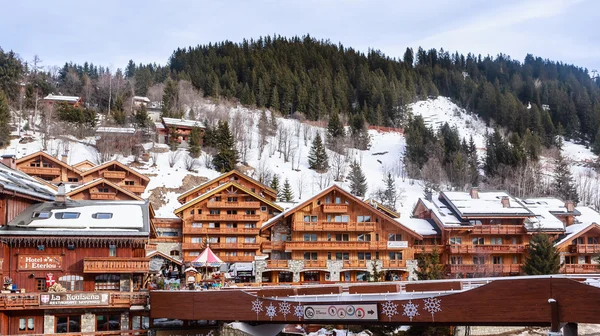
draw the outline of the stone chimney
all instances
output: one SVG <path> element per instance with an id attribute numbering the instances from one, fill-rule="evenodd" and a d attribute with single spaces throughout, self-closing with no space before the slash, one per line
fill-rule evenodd
<path id="1" fill-rule="evenodd" d="M 470 195 L 472 199 L 479 199 L 478 188 L 474 187 L 471 187 L 470 191 Z"/>
<path id="2" fill-rule="evenodd" d="M 569 212 L 574 212 L 575 205 L 573 201 L 569 200 L 567 201 L 565 201 L 565 207 L 568 213 Z"/>
<path id="3" fill-rule="evenodd" d="M 508 196 L 502 196 L 501 201 L 503 207 L 506 208 L 510 208 L 510 201 Z"/>
<path id="4" fill-rule="evenodd" d="M 66 203 L 66 198 L 65 185 L 62 183 L 61 182 L 58 186 L 58 191 L 55 197 L 55 202 L 58 203 Z"/>
<path id="5" fill-rule="evenodd" d="M 2 155 L 2 163 L 8 167 L 12 169 L 16 169 L 16 156 L 13 154 L 4 154 L 6 155 Z"/>
<path id="6" fill-rule="evenodd" d="M 68 164 L 68 154 L 65 153 L 61 155 L 61 161 Z"/>

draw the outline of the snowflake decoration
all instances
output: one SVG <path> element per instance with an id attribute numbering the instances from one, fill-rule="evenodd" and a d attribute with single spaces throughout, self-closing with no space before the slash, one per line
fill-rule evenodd
<path id="1" fill-rule="evenodd" d="M 263 311 L 263 302 L 256 298 L 256 300 L 252 301 L 252 306 L 251 310 L 257 313 L 257 321 L 258 319 L 258 314 Z"/>
<path id="2" fill-rule="evenodd" d="M 285 320 L 287 320 L 286 317 L 291 311 L 291 306 L 288 302 L 284 301 L 279 303 L 279 313 L 283 315 Z"/>
<path id="3" fill-rule="evenodd" d="M 300 304 L 298 304 L 298 305 L 294 307 L 294 311 L 293 315 L 297 317 L 300 321 L 304 316 L 304 306 Z"/>
<path id="4" fill-rule="evenodd" d="M 398 309 L 397 311 L 398 304 L 396 304 L 391 301 L 388 301 L 382 304 L 381 303 L 381 308 L 382 314 L 387 316 L 388 317 L 390 321 L 393 316 L 398 314 Z"/>
<path id="5" fill-rule="evenodd" d="M 270 319 L 271 321 L 277 314 L 276 308 L 271 302 L 266 308 L 266 314 Z"/>
<path id="6" fill-rule="evenodd" d="M 413 317 L 419 315 L 418 309 L 418 305 L 415 305 L 410 299 L 409 302 L 407 304 L 403 304 L 404 309 L 403 314 L 405 316 L 409 317 L 410 321 L 412 321 Z"/>
<path id="7" fill-rule="evenodd" d="M 434 318 L 434 314 L 437 312 L 441 312 L 441 299 L 436 298 L 432 297 L 432 298 L 423 299 L 424 303 L 423 309 L 429 312 L 432 316 L 432 321 Z"/>

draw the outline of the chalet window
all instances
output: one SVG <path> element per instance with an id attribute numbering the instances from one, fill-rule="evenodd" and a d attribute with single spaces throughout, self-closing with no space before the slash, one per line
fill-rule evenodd
<path id="1" fill-rule="evenodd" d="M 471 220 L 469 221 L 471 225 L 482 225 L 482 221 L 480 220 Z"/>
<path id="2" fill-rule="evenodd" d="M 584 240 L 583 237 L 579 237 L 579 238 L 573 240 L 572 243 L 573 245 L 584 244 Z"/>
<path id="3" fill-rule="evenodd" d="M 325 204 L 330 204 L 331 202 L 331 197 L 329 196 L 328 195 L 325 199 Z"/>
<path id="4" fill-rule="evenodd" d="M 200 244 L 202 243 L 202 238 L 198 237 L 192 237 L 191 239 L 191 243 Z"/>
<path id="5" fill-rule="evenodd" d="M 316 216 L 304 216 L 304 222 L 311 222 L 315 223 L 318 222 L 318 217 Z"/>
<path id="6" fill-rule="evenodd" d="M 124 181 L 126 186 L 132 186 L 136 183 L 134 181 L 130 181 L 126 180 L 127 181 Z"/>
<path id="7" fill-rule="evenodd" d="M 207 240 L 208 243 L 219 243 L 219 238 L 217 237 L 209 237 Z"/>
<path id="8" fill-rule="evenodd" d="M 334 221 L 337 222 L 348 223 L 349 221 L 349 216 L 347 215 L 339 215 L 334 217 Z"/>
<path id="9" fill-rule="evenodd" d="M 197 256 L 201 253 L 197 251 L 193 251 L 195 252 L 189 252 L 188 255 L 191 256 Z"/>
<path id="10" fill-rule="evenodd" d="M 202 214 L 202 209 L 195 209 L 197 210 L 197 214 Z"/>
<path id="11" fill-rule="evenodd" d="M 210 214 L 213 215 L 218 215 L 220 214 L 220 210 L 216 210 L 212 209 L 211 211 L 210 209 Z"/>
<path id="12" fill-rule="evenodd" d="M 192 228 L 202 228 L 203 223 L 195 222 L 192 223 Z"/>
<path id="13" fill-rule="evenodd" d="M 93 215 L 92 213 L 92 218 L 99 219 L 110 219 L 114 216 L 113 215 L 112 213 L 94 213 Z"/>
<path id="14" fill-rule="evenodd" d="M 501 237 L 492 237 L 491 240 L 491 244 L 494 245 L 499 245 L 503 244 L 503 241 Z"/>
<path id="15" fill-rule="evenodd" d="M 349 253 L 347 252 L 337 252 L 336 255 L 336 260 L 349 260 Z"/>
<path id="16" fill-rule="evenodd" d="M 132 316 L 131 325 L 131 329 L 134 330 L 145 330 L 149 329 L 150 321 L 149 323 L 150 319 L 149 316 L 141 316 L 137 315 L 139 316 Z"/>
<path id="17" fill-rule="evenodd" d="M 317 256 L 318 256 L 317 252 L 305 252 L 304 255 L 304 260 L 317 260 Z"/>
<path id="18" fill-rule="evenodd" d="M 172 237 L 177 237 L 179 236 L 179 232 L 175 231 L 159 231 L 161 236 Z"/>
<path id="19" fill-rule="evenodd" d="M 251 190 L 254 194 L 256 192 L 255 188 L 251 188 Z"/>
<path id="20" fill-rule="evenodd" d="M 519 256 L 515 255 L 513 257 L 513 264 L 517 264 L 519 263 L 518 261 L 518 257 Z"/>
<path id="21" fill-rule="evenodd" d="M 397 234 L 392 233 L 388 234 L 388 241 L 402 241 L 402 234 Z"/>
<path id="22" fill-rule="evenodd" d="M 220 226 L 220 224 L 218 223 L 208 223 L 208 227 L 211 228 L 219 228 Z"/>
<path id="23" fill-rule="evenodd" d="M 194 215 L 194 210 L 193 208 L 190 212 L 191 215 Z"/>
<path id="24" fill-rule="evenodd" d="M 82 276 L 74 275 L 67 275 L 59 277 L 58 282 L 62 286 L 68 291 L 83 291 L 83 286 L 84 280 Z"/>
<path id="25" fill-rule="evenodd" d="M 588 237 L 587 242 L 588 240 L 587 244 L 598 244 L 598 237 Z"/>
<path id="26" fill-rule="evenodd" d="M 245 197 L 244 201 L 249 202 L 251 202 L 253 200 L 252 197 Z"/>
<path id="27" fill-rule="evenodd" d="M 235 251 L 231 252 L 227 251 L 229 252 L 225 252 L 225 256 L 237 256 L 237 252 Z"/>
<path id="28" fill-rule="evenodd" d="M 256 211 L 254 210 L 246 210 L 246 215 L 255 215 L 256 213 Z"/>
<path id="29" fill-rule="evenodd" d="M 473 264 L 477 265 L 481 265 L 485 264 L 485 258 L 482 256 L 474 256 L 473 259 Z"/>
<path id="30" fill-rule="evenodd" d="M 97 188 L 97 191 L 100 193 L 107 193 L 109 192 L 109 188 L 99 188 L 101 187 Z"/>
<path id="31" fill-rule="evenodd" d="M 255 256 L 256 254 L 256 252 L 252 251 L 245 251 L 244 254 L 244 256 Z"/>
<path id="32" fill-rule="evenodd" d="M 357 216 L 357 222 L 361 223 L 366 222 L 371 222 L 371 216 L 370 216 L 364 215 L 366 216 Z"/>
<path id="33" fill-rule="evenodd" d="M 317 241 L 317 234 L 305 233 L 304 236 L 304 241 Z"/>
<path id="34" fill-rule="evenodd" d="M 247 243 L 256 243 L 256 237 L 245 237 L 245 238 L 244 242 Z"/>
<path id="35" fill-rule="evenodd" d="M 223 199 L 219 196 L 217 196 L 213 199 L 217 202 L 219 202 Z"/>
<path id="36" fill-rule="evenodd" d="M 32 161 L 34 162 L 30 162 L 30 167 L 40 167 L 40 165 L 39 161 Z"/>
<path id="37" fill-rule="evenodd" d="M 60 212 L 55 214 L 55 218 L 60 219 L 75 219 L 79 218 L 80 214 L 81 213 L 75 212 Z"/>
<path id="38" fill-rule="evenodd" d="M 565 264 L 578 264 L 578 257 L 576 256 L 565 256 Z"/>
<path id="39" fill-rule="evenodd" d="M 462 244 L 462 238 L 460 237 L 451 237 L 449 240 L 451 245 L 452 244 L 458 245 Z"/>
<path id="40" fill-rule="evenodd" d="M 511 240 L 513 245 L 517 244 L 517 238 L 516 237 L 512 237 L 512 239 Z"/>
<path id="41" fill-rule="evenodd" d="M 254 223 L 246 223 L 245 226 L 245 228 L 256 228 L 256 224 Z"/>
<path id="42" fill-rule="evenodd" d="M 102 291 L 111 290 L 118 291 L 120 288 L 120 276 L 113 274 L 103 274 L 95 277 L 95 291 Z"/>
<path id="43" fill-rule="evenodd" d="M 238 200 L 238 198 L 236 197 L 228 197 L 227 200 L 227 202 L 237 202 Z"/>
<path id="44" fill-rule="evenodd" d="M 501 220 L 497 219 L 491 219 L 487 222 L 489 222 L 489 224 L 501 224 Z"/>
<path id="45" fill-rule="evenodd" d="M 336 234 L 336 241 L 349 241 L 349 234 Z"/>
<path id="46" fill-rule="evenodd" d="M 371 260 L 371 252 L 358 252 L 358 259 L 361 260 Z"/>
<path id="47" fill-rule="evenodd" d="M 70 182 L 74 183 L 78 182 L 78 178 L 68 178 L 68 182 Z"/>
<path id="48" fill-rule="evenodd" d="M 99 331 L 107 331 L 120 330 L 120 315 L 96 315 L 96 330 Z"/>
<path id="49" fill-rule="evenodd" d="M 116 257 L 117 252 L 117 248 L 116 245 L 109 245 L 109 256 L 112 257 Z"/>
<path id="50" fill-rule="evenodd" d="M 34 331 L 35 327 L 35 321 L 33 317 L 23 317 L 19 319 L 19 332 L 26 332 L 28 333 Z"/>
<path id="51" fill-rule="evenodd" d="M 359 271 L 356 275 L 356 281 L 368 281 L 368 280 L 370 276 L 369 272 Z"/>
<path id="52" fill-rule="evenodd" d="M 475 245 L 483 245 L 484 243 L 484 238 L 482 237 L 476 237 L 472 238 L 472 244 Z"/>
<path id="53" fill-rule="evenodd" d="M 495 264 L 503 264 L 503 257 L 501 256 L 493 256 L 492 259 L 492 263 Z"/>
<path id="54" fill-rule="evenodd" d="M 45 291 L 47 290 L 46 285 L 46 279 L 44 278 L 36 278 L 36 290 L 39 291 Z"/>
<path id="55" fill-rule="evenodd" d="M 358 234 L 357 239 L 357 241 L 371 241 L 371 235 L 369 234 Z"/>
<path id="56" fill-rule="evenodd" d="M 226 226 L 226 228 L 237 228 L 237 223 L 227 223 Z"/>
<path id="57" fill-rule="evenodd" d="M 170 256 L 177 257 L 181 256 L 180 255 L 180 251 L 176 250 L 171 250 L 170 252 Z"/>
<path id="58" fill-rule="evenodd" d="M 267 211 L 267 207 L 265 206 L 261 206 L 261 210 L 262 212 L 266 212 Z"/>
<path id="59" fill-rule="evenodd" d="M 32 218 L 42 219 L 46 219 L 51 217 L 52 213 L 53 212 L 47 211 L 44 211 L 40 212 L 35 212 L 32 214 Z"/>
<path id="60" fill-rule="evenodd" d="M 403 258 L 402 252 L 389 252 L 389 260 L 402 260 Z"/>
<path id="61" fill-rule="evenodd" d="M 68 315 L 66 316 L 56 316 L 56 333 L 64 333 L 81 332 L 81 315 Z"/>
<path id="62" fill-rule="evenodd" d="M 464 263 L 463 262 L 462 256 L 451 256 L 451 264 L 455 265 L 459 265 Z"/>
<path id="63" fill-rule="evenodd" d="M 226 237 L 226 243 L 237 243 L 237 237 Z"/>
<path id="64" fill-rule="evenodd" d="M 237 210 L 227 210 L 227 214 L 230 215 L 235 215 L 237 214 Z"/>
<path id="65" fill-rule="evenodd" d="M 337 204 L 341 204 L 342 202 L 341 197 L 336 197 L 335 199 L 335 203 Z"/>

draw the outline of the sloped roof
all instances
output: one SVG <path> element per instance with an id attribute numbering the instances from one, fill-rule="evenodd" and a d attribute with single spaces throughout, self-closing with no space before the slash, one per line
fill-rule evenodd
<path id="1" fill-rule="evenodd" d="M 143 200 L 142 198 L 119 186 L 103 178 L 99 178 L 78 186 L 70 191 L 65 195 L 72 196 L 77 194 L 99 184 L 103 183 L 110 186 L 118 191 L 127 195 L 131 197 L 135 200 Z"/>
<path id="2" fill-rule="evenodd" d="M 203 183 L 185 192 L 176 199 L 181 203 L 184 198 L 193 193 L 204 187 L 213 183 L 221 179 L 226 178 L 234 174 L 239 177 L 245 179 L 249 182 L 251 182 L 263 187 L 268 190 L 272 192 L 273 194 L 277 194 L 277 191 L 267 186 L 245 174 L 235 169 L 223 174 L 222 174 L 217 177 Z"/>
<path id="3" fill-rule="evenodd" d="M 146 181 L 150 181 L 150 178 L 138 172 L 134 169 L 125 165 L 122 163 L 116 160 L 112 160 L 92 168 L 86 171 L 81 173 L 82 177 L 90 174 L 94 172 L 108 167 L 114 164 L 118 166 L 127 171 L 132 172 L 132 173 Z"/>
<path id="4" fill-rule="evenodd" d="M 66 163 L 59 159 L 54 157 L 43 151 L 39 151 L 34 153 L 33 153 L 16 160 L 16 164 L 18 165 L 18 164 L 36 157 L 38 156 L 42 156 L 47 159 L 66 168 L 75 172 L 81 175 L 81 171 L 80 171 L 76 168 Z"/>
<path id="5" fill-rule="evenodd" d="M 563 233 L 555 243 L 555 245 L 558 247 L 567 243 L 578 237 L 582 234 L 594 228 L 600 229 L 600 214 L 591 208 L 582 206 L 575 208 L 582 214 L 576 218 L 576 223 L 566 227 L 564 235 Z"/>
<path id="6" fill-rule="evenodd" d="M 32 177 L 18 170 L 10 168 L 0 162 L 0 191 L 6 191 L 12 193 L 18 193 L 43 201 L 50 201 L 54 200 L 56 190 Z"/>
<path id="7" fill-rule="evenodd" d="M 234 182 L 229 182 L 218 187 L 213 189 L 212 189 L 205 193 L 200 195 L 186 203 L 174 211 L 175 214 L 179 214 L 184 210 L 192 206 L 216 193 L 226 189 L 232 186 L 241 190 L 245 192 L 249 195 L 267 204 L 280 211 L 284 211 L 281 207 L 275 203 L 270 201 L 246 188 L 245 187 Z"/>
<path id="8" fill-rule="evenodd" d="M 368 204 L 369 204 L 375 208 L 384 212 L 393 218 L 399 218 L 400 214 L 394 210 L 372 199 L 371 199 L 364 201 Z"/>
<path id="9" fill-rule="evenodd" d="M 174 258 L 164 253 L 157 250 L 145 254 L 147 258 L 156 257 L 161 257 L 175 263 L 179 265 L 182 265 L 183 263 L 182 261 Z"/>
<path id="10" fill-rule="evenodd" d="M 80 97 L 78 96 L 69 96 L 57 95 L 49 94 L 43 99 L 46 100 L 63 101 L 68 102 L 72 102 L 74 103 L 80 100 Z"/>
<path id="11" fill-rule="evenodd" d="M 87 164 L 88 165 L 89 165 L 93 167 L 97 165 L 96 164 L 86 159 L 86 160 L 79 162 L 71 166 L 81 171 L 85 171 L 78 167 L 80 167 Z"/>
<path id="12" fill-rule="evenodd" d="M 478 198 L 472 198 L 469 192 L 458 192 L 446 191 L 440 193 L 442 200 L 448 204 L 449 208 L 453 210 L 460 218 L 469 217 L 504 216 L 505 217 L 522 217 L 531 216 L 532 214 L 521 202 L 506 192 L 502 191 L 494 191 L 478 192 Z M 509 199 L 509 206 L 505 207 L 501 200 L 506 197 Z"/>
<path id="13" fill-rule="evenodd" d="M 395 220 L 423 236 L 440 235 L 441 231 L 440 229 L 432 219 L 407 218 L 396 218 Z"/>
<path id="14" fill-rule="evenodd" d="M 163 123 L 167 126 L 171 126 L 192 127 L 198 127 L 203 128 L 205 127 L 203 123 L 199 121 L 194 120 L 182 119 L 172 118 L 162 117 L 162 119 Z"/>

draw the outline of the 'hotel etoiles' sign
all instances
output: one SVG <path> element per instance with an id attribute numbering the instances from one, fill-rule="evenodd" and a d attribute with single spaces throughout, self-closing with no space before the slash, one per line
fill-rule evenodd
<path id="1" fill-rule="evenodd" d="M 40 305 L 43 306 L 100 306 L 109 304 L 109 293 L 103 292 L 80 292 L 70 293 L 59 292 L 55 293 L 40 294 Z"/>
<path id="2" fill-rule="evenodd" d="M 62 270 L 62 265 L 63 257 L 54 255 L 46 256 L 24 255 L 20 255 L 18 258 L 18 270 Z"/>

